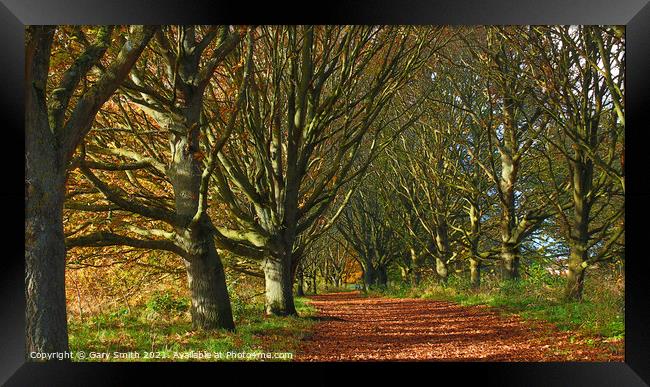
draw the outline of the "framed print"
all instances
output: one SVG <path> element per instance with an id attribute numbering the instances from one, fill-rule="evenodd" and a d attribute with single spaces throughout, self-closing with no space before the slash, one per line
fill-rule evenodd
<path id="1" fill-rule="evenodd" d="M 644 386 L 650 383 L 646 261 L 643 257 L 648 205 L 645 107 L 648 101 L 650 6 L 646 1 L 549 3 L 489 1 L 375 1 L 311 4 L 311 9 L 272 3 L 140 1 L 4 1 L 0 9 L 4 46 L 2 62 L 6 181 L 0 193 L 6 202 L 5 262 L 1 284 L 4 303 L 0 349 L 0 380 L 8 385 L 129 384 L 138 376 L 156 384 L 173 375 L 203 373 L 217 382 L 293 384 L 405 383 L 416 376 L 435 383 L 450 375 L 455 382 L 494 385 Z M 25 218 L 25 235 L 12 223 Z"/>

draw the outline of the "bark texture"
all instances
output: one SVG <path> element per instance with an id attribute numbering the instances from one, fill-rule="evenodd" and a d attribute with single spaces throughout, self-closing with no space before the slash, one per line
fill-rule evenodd
<path id="1" fill-rule="evenodd" d="M 269 257 L 264 260 L 263 265 L 265 279 L 266 313 L 271 315 L 282 316 L 297 315 L 295 307 L 292 289 L 293 283 L 291 276 L 291 264 L 276 258 Z"/>
<path id="2" fill-rule="evenodd" d="M 226 286 L 224 270 L 210 237 L 206 242 L 207 250 L 202 254 L 194 257 L 186 263 L 188 282 L 191 293 L 192 303 L 191 307 L 192 325 L 194 329 L 222 329 L 235 330 L 228 292 Z"/>
<path id="3" fill-rule="evenodd" d="M 470 258 L 470 283 L 472 288 L 477 290 L 480 286 L 480 279 L 481 270 L 480 263 L 477 259 Z"/>
<path id="4" fill-rule="evenodd" d="M 26 174 L 27 185 L 26 200 L 25 237 L 26 284 L 25 294 L 27 302 L 26 313 L 26 352 L 60 352 L 68 350 L 67 320 L 65 290 L 65 250 L 62 214 L 63 210 L 65 171 L 51 149 L 44 149 L 42 139 L 28 136 L 26 151 Z M 30 167 L 46 165 L 50 168 Z"/>

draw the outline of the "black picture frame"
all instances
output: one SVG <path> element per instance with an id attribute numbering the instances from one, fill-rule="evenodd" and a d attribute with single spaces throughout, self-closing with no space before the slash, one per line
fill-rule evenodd
<path id="1" fill-rule="evenodd" d="M 266 2 L 254 5 L 248 2 L 149 0 L 0 0 L 0 25 L 2 44 L 0 54 L 0 96 L 5 113 L 0 122 L 3 147 L 0 153 L 4 178 L 0 188 L 0 199 L 5 217 L 0 272 L 0 382 L 15 386 L 62 385 L 117 385 L 134 384 L 137 378 L 166 385 L 174 375 L 186 378 L 201 372 L 208 382 L 248 384 L 254 379 L 269 384 L 371 384 L 400 379 L 414 383 L 437 384 L 449 376 L 455 385 L 471 384 L 509 386 L 641 386 L 650 384 L 650 312 L 647 276 L 648 260 L 644 255 L 650 193 L 645 183 L 648 168 L 647 111 L 650 101 L 650 5 L 647 0 L 592 1 L 480 0 L 341 1 L 288 3 Z M 24 193 L 20 189 L 24 173 L 18 168 L 24 136 L 24 26 L 32 24 L 225 24 L 237 24 L 527 24 L 601 24 L 626 26 L 626 104 L 627 111 L 626 148 L 626 312 L 625 363 L 372 363 L 213 363 L 113 364 L 48 362 L 44 363 L 25 362 L 25 325 L 24 256 L 21 249 L 21 203 Z"/>

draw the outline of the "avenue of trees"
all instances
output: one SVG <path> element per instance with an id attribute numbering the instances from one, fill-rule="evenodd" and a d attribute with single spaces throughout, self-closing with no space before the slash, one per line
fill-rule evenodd
<path id="1" fill-rule="evenodd" d="M 227 276 L 232 271 L 263 279 L 266 314 L 295 316 L 294 294 L 316 293 L 318 281 L 339 288 L 358 279 L 367 288 L 386 286 L 393 271 L 410 286 L 432 277 L 444 284 L 453 276 L 464 276 L 475 290 L 488 272 L 505 281 L 519 281 L 530 262 L 565 269 L 565 300 L 580 301 L 589 269 L 603 262 L 624 263 L 625 36 L 622 28 L 601 26 L 442 27 L 426 26 L 31 26 L 26 28 L 26 109 L 25 224 L 27 351 L 48 352 L 67 351 L 66 267 L 80 264 L 91 266 L 128 257 L 141 261 L 161 253 L 173 263 L 160 270 L 177 270 L 187 278 L 193 329 L 235 329 Z"/>

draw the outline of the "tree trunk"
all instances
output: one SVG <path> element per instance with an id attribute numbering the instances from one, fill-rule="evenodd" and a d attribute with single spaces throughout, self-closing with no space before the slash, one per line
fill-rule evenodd
<path id="1" fill-rule="evenodd" d="M 439 255 L 435 257 L 435 269 L 442 283 L 446 283 L 448 276 L 448 262 L 450 254 L 450 246 L 448 234 L 448 230 L 446 220 L 437 222 L 435 241 Z"/>
<path id="2" fill-rule="evenodd" d="M 297 292 L 297 296 L 300 297 L 304 297 L 305 295 L 304 287 L 302 282 L 299 282 L 298 285 Z"/>
<path id="3" fill-rule="evenodd" d="M 402 281 L 405 282 L 409 279 L 411 271 L 410 268 L 404 265 L 400 265 L 399 267 Z"/>
<path id="4" fill-rule="evenodd" d="M 203 214 L 199 222 L 192 222 L 198 207 L 201 173 L 201 167 L 193 154 L 198 150 L 198 131 L 178 125 L 170 132 L 170 143 L 172 159 L 168 174 L 174 190 L 177 220 L 177 242 L 189 255 L 186 264 L 187 273 L 192 299 L 192 324 L 195 329 L 234 329 L 234 325 L 223 265 L 214 245 L 211 222 L 207 214 Z M 188 122 L 198 122 L 198 112 L 187 109 Z"/>
<path id="5" fill-rule="evenodd" d="M 280 316 L 288 316 L 297 315 L 294 302 L 293 293 L 294 270 L 299 262 L 300 258 L 294 250 L 296 244 L 298 208 L 299 183 L 295 176 L 295 160 L 289 160 L 287 168 L 287 184 L 285 193 L 284 218 L 280 225 L 276 224 L 271 229 L 282 230 L 276 234 L 278 244 L 277 250 L 263 260 L 263 267 L 265 278 L 265 289 L 266 298 L 265 302 L 266 314 Z M 298 155 L 288 155 L 289 159 Z"/>
<path id="6" fill-rule="evenodd" d="M 47 76 L 47 66 L 41 66 L 43 74 L 34 74 L 32 79 L 26 79 L 25 143 L 25 253 L 26 275 L 25 279 L 26 313 L 26 352 L 64 352 L 69 350 L 68 343 L 65 286 L 65 257 L 66 253 L 63 226 L 63 207 L 65 195 L 66 162 L 57 145 L 59 141 L 49 128 L 46 106 L 44 81 L 38 80 Z M 46 49 L 42 50 L 32 59 L 37 65 L 44 61 L 49 61 L 49 42 Z"/>
<path id="7" fill-rule="evenodd" d="M 210 238 L 203 242 L 209 247 L 205 253 L 191 258 L 186 263 L 188 282 L 191 293 L 192 303 L 191 307 L 192 325 L 194 329 L 202 329 L 206 330 L 217 329 L 235 330 L 229 297 L 226 285 L 224 270 L 220 259 L 214 246 L 214 242 Z"/>
<path id="8" fill-rule="evenodd" d="M 387 270 L 385 266 L 380 266 L 379 268 L 378 266 L 376 273 L 377 273 L 376 280 L 376 284 L 381 287 L 386 287 L 388 283 L 387 272 Z"/>
<path id="9" fill-rule="evenodd" d="M 481 271 L 480 262 L 474 258 L 470 258 L 470 279 L 471 287 L 474 289 L 478 289 L 480 286 L 480 277 Z"/>
<path id="10" fill-rule="evenodd" d="M 69 350 L 68 343 L 65 285 L 65 259 L 66 253 L 63 226 L 63 214 L 65 174 L 63 166 L 57 166 L 57 161 L 51 157 L 55 151 L 42 149 L 37 150 L 30 146 L 35 142 L 46 142 L 46 138 L 38 139 L 28 139 L 28 148 L 26 154 L 26 208 L 25 227 L 26 301 L 26 352 L 63 352 Z"/>
<path id="11" fill-rule="evenodd" d="M 478 255 L 480 238 L 480 214 L 478 206 L 478 197 L 474 197 L 470 202 L 470 207 L 469 212 L 471 232 L 470 243 L 470 253 L 471 255 L 469 259 L 470 263 L 470 284 L 473 289 L 478 289 L 480 286 L 481 262 L 477 259 Z"/>
<path id="12" fill-rule="evenodd" d="M 410 248 L 411 264 L 410 277 L 411 275 L 411 282 L 412 286 L 416 286 L 419 284 L 420 280 L 419 263 L 419 259 L 417 253 L 416 253 L 414 248 Z"/>
<path id="13" fill-rule="evenodd" d="M 375 269 L 372 265 L 367 265 L 364 269 L 363 276 L 364 282 L 366 289 L 373 287 L 377 284 L 377 279 L 378 275 Z"/>
<path id="14" fill-rule="evenodd" d="M 295 308 L 292 289 L 293 285 L 291 275 L 290 264 L 286 255 L 283 257 L 267 257 L 263 263 L 263 267 L 265 275 L 266 303 L 266 313 L 270 315 L 282 316 L 297 315 Z"/>
<path id="15" fill-rule="evenodd" d="M 571 250 L 568 262 L 567 286 L 565 290 L 565 299 L 572 301 L 581 301 L 583 292 L 585 269 L 587 265 L 589 238 L 589 226 L 591 207 L 588 196 L 591 192 L 592 187 L 593 165 L 580 151 L 576 151 L 576 158 L 578 161 L 573 163 L 572 167 L 573 173 L 572 180 L 574 212 L 573 225 L 573 229 L 570 236 L 570 241 Z"/>
<path id="16" fill-rule="evenodd" d="M 507 280 L 515 280 L 519 278 L 519 249 L 512 244 L 503 242 L 501 248 L 502 272 L 502 279 Z"/>
<path id="17" fill-rule="evenodd" d="M 501 204 L 502 208 L 501 221 L 501 235 L 502 239 L 501 248 L 502 278 L 506 280 L 519 279 L 519 250 L 515 236 L 517 226 L 516 219 L 515 187 L 519 166 L 519 161 L 514 159 L 510 153 L 504 152 L 500 152 L 502 169 L 500 182 L 501 192 Z M 515 131 L 513 120 L 513 114 L 511 111 L 512 101 L 504 106 L 505 128 L 504 140 L 509 149 L 514 149 L 513 147 L 516 142 L 514 135 Z"/>
<path id="18" fill-rule="evenodd" d="M 442 259 L 438 257 L 435 257 L 436 267 L 436 272 L 438 275 L 442 283 L 446 283 L 448 276 L 448 270 L 446 262 Z"/>
<path id="19" fill-rule="evenodd" d="M 301 297 L 305 296 L 304 287 L 304 277 L 303 272 L 301 268 L 298 268 L 297 275 L 298 279 L 297 284 L 297 297 Z"/>
<path id="20" fill-rule="evenodd" d="M 411 282 L 413 286 L 417 286 L 420 284 L 421 278 L 420 272 L 415 270 L 412 270 L 411 273 Z"/>
<path id="21" fill-rule="evenodd" d="M 565 299 L 569 301 L 581 301 L 582 299 L 584 284 L 586 249 L 582 246 L 572 246 L 572 250 L 568 262 L 567 284 L 565 291 Z"/>

